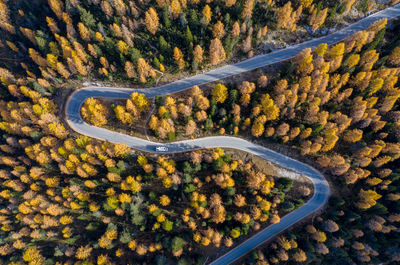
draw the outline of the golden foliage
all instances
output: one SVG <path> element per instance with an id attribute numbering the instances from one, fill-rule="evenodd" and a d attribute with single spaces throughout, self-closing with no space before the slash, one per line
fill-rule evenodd
<path id="1" fill-rule="evenodd" d="M 81 109 L 81 112 L 84 119 L 89 120 L 93 125 L 98 126 L 102 126 L 106 124 L 107 124 L 107 118 L 109 114 L 109 111 L 106 106 L 101 103 L 98 99 L 90 98 L 84 102 L 84 103 Z"/>
<path id="2" fill-rule="evenodd" d="M 220 83 L 216 85 L 215 85 L 212 90 L 212 95 L 213 97 L 217 102 L 224 103 L 227 98 L 228 94 L 228 91 L 226 86 Z"/>
<path id="3" fill-rule="evenodd" d="M 356 204 L 357 207 L 361 209 L 367 209 L 375 205 L 377 200 L 382 197 L 381 195 L 376 192 L 372 190 L 365 190 L 361 189 L 359 193 L 359 200 Z"/>
<path id="4" fill-rule="evenodd" d="M 326 9 L 320 10 L 314 9 L 310 17 L 309 18 L 309 24 L 315 32 L 321 25 L 323 25 L 327 16 L 328 12 L 328 8 L 324 8 Z"/>
<path id="5" fill-rule="evenodd" d="M 300 5 L 298 9 L 295 11 L 293 11 L 292 5 L 291 1 L 288 1 L 283 7 L 279 8 L 278 7 L 277 14 L 278 28 L 287 29 L 291 31 L 295 31 L 297 27 L 297 23 L 302 13 L 302 6 Z"/>
<path id="6" fill-rule="evenodd" d="M 147 78 L 155 78 L 156 74 L 154 70 L 148 63 L 145 59 L 141 58 L 139 58 L 137 62 L 137 69 L 139 76 L 139 78 L 140 82 L 145 83 L 146 83 Z"/>
<path id="7" fill-rule="evenodd" d="M 154 8 L 152 8 L 152 7 L 148 9 L 145 14 L 145 22 L 147 30 L 154 35 L 156 32 L 158 28 L 159 23 L 159 19 L 157 13 Z"/>
<path id="8" fill-rule="evenodd" d="M 212 13 L 211 9 L 209 5 L 205 5 L 202 11 L 203 16 L 206 23 L 207 24 L 209 24 L 210 20 L 211 22 Z"/>
<path id="9" fill-rule="evenodd" d="M 174 18 L 176 18 L 182 13 L 181 2 L 180 4 L 179 0 L 172 0 L 170 6 L 170 8 Z"/>

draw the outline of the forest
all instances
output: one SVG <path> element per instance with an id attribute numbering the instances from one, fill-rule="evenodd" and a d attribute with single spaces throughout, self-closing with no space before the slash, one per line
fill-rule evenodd
<path id="1" fill-rule="evenodd" d="M 59 85 L 66 79 L 76 78 L 83 79 L 88 78 L 116 82 L 130 81 L 131 84 L 152 85 L 159 81 L 166 82 L 176 78 L 177 74 L 183 76 L 231 60 L 253 56 L 261 51 L 267 52 L 286 45 L 306 39 L 311 36 L 318 36 L 347 23 L 358 19 L 369 13 L 397 3 L 398 0 L 385 1 L 363 0 L 320 1 L 306 0 L 279 1 L 269 0 L 209 0 L 205 1 L 193 0 L 142 0 L 138 1 L 126 0 L 67 0 L 7 1 L 1 0 L 0 5 L 0 29 L 8 37 L 1 42 L 0 53 L 4 59 L 0 64 L 7 65 L 14 71 L 23 72 L 31 78 L 37 90 L 54 93 L 52 83 Z"/>
<path id="2" fill-rule="evenodd" d="M 237 158 L 238 154 L 218 148 L 168 156 L 157 156 L 131 150 L 127 145 L 99 141 L 73 132 L 65 123 L 63 110 L 64 92 L 84 86 L 86 80 L 141 88 L 164 83 L 227 63 L 245 59 L 334 31 L 373 12 L 395 4 L 400 1 L 351 0 L 329 1 L 303 0 L 189 0 L 62 0 L 12 1 L 0 0 L 0 260 L 6 264 L 203 264 L 208 256 L 239 243 L 263 228 L 280 221 L 280 217 L 302 206 L 313 194 L 312 186 L 265 172 L 253 160 Z M 216 135 L 230 135 L 246 138 L 268 147 L 281 146 L 292 156 L 319 169 L 329 181 L 333 194 L 322 214 L 281 234 L 270 243 L 243 258 L 242 262 L 248 264 L 395 264 L 400 262 L 398 226 L 400 222 L 400 173 L 398 159 L 400 155 L 400 114 L 399 97 L 400 51 L 399 22 L 381 19 L 366 29 L 332 46 L 321 44 L 315 49 L 305 49 L 291 60 L 283 62 L 274 70 L 258 69 L 237 79 L 225 80 L 163 97 L 147 98 L 144 94 L 132 93 L 130 99 L 110 102 L 100 98 L 89 98 L 81 108 L 82 117 L 91 124 L 162 142 Z"/>
<path id="3" fill-rule="evenodd" d="M 148 99 L 145 95 L 134 92 L 124 104 L 110 104 L 98 99 L 89 99 L 82 108 L 83 117 L 89 122 L 106 127 L 109 121 L 111 127 L 135 130 L 135 124 L 144 117 L 149 117 L 148 129 L 157 139 L 169 141 L 213 135 L 230 135 L 252 138 L 260 143 L 272 143 L 288 145 L 298 151 L 299 156 L 309 156 L 317 167 L 327 174 L 340 195 L 332 197 L 328 218 L 318 217 L 319 227 L 309 226 L 305 228 L 310 235 L 302 239 L 308 253 L 316 253 L 307 260 L 335 258 L 337 262 L 349 263 L 353 259 L 358 262 L 382 261 L 377 253 L 386 248 L 383 242 L 394 244 L 391 238 L 397 229 L 399 200 L 398 179 L 400 175 L 396 162 L 400 155 L 398 106 L 397 101 L 400 95 L 397 85 L 400 68 L 400 41 L 398 36 L 393 36 L 399 27 L 398 22 L 392 30 L 386 31 L 387 20 L 379 20 L 367 30 L 358 32 L 344 41 L 329 47 L 325 44 L 319 45 L 315 50 L 305 49 L 292 60 L 283 64 L 279 74 L 260 71 L 254 73 L 252 77 L 256 82 L 242 81 L 238 83 L 228 81 L 224 83 L 217 82 L 204 91 L 197 86 L 180 94 Z M 259 259 L 263 262 L 281 263 L 288 260 L 291 252 L 293 259 L 300 261 L 307 258 L 303 250 L 293 250 L 278 243 L 274 245 L 273 258 L 261 258 L 271 256 L 271 252 L 254 254 L 250 261 Z M 103 117 L 92 116 L 89 106 L 104 110 L 94 112 Z M 367 219 L 369 224 L 364 228 L 359 221 Z M 289 238 L 296 240 L 296 234 L 291 234 Z M 345 252 L 346 247 L 357 252 Z M 152 115 L 147 114 L 151 107 L 154 111 Z"/>

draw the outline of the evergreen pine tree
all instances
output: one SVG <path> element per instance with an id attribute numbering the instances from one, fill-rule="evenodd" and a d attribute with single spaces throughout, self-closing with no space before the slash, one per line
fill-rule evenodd
<path id="1" fill-rule="evenodd" d="M 168 7 L 166 6 L 164 6 L 162 12 L 162 19 L 164 27 L 169 28 L 171 25 L 171 20 L 170 22 Z"/>
<path id="2" fill-rule="evenodd" d="M 186 28 L 185 39 L 185 43 L 188 47 L 193 45 L 193 36 L 191 31 L 188 25 Z"/>
<path id="3" fill-rule="evenodd" d="M 164 37 L 161 34 L 159 38 L 159 43 L 160 51 L 163 53 L 167 53 L 169 49 L 169 45 L 166 41 Z"/>

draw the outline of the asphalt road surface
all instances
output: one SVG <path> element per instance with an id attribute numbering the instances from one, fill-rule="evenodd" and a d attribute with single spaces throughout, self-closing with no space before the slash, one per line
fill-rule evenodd
<path id="1" fill-rule="evenodd" d="M 374 22 L 382 18 L 392 19 L 400 16 L 400 4 L 391 7 L 367 17 L 335 33 L 322 37 L 291 46 L 285 49 L 275 51 L 264 55 L 260 55 L 236 64 L 228 65 L 212 70 L 207 73 L 197 75 L 162 86 L 148 89 L 136 89 L 101 87 L 87 87 L 76 91 L 69 97 L 66 107 L 66 116 L 67 122 L 72 129 L 81 134 L 113 143 L 124 143 L 134 149 L 158 154 L 188 151 L 205 148 L 232 148 L 247 152 L 308 177 L 314 185 L 314 193 L 311 199 L 301 207 L 283 217 L 280 222 L 267 227 L 210 263 L 214 265 L 223 265 L 230 264 L 291 226 L 322 208 L 327 202 L 331 192 L 327 181 L 319 171 L 307 165 L 266 148 L 240 138 L 223 136 L 208 137 L 165 144 L 157 143 L 119 133 L 90 125 L 84 122 L 80 114 L 81 107 L 85 100 L 92 97 L 123 99 L 128 98 L 132 92 L 136 91 L 145 94 L 149 97 L 161 96 L 185 90 L 192 87 L 235 75 L 289 59 L 293 57 L 302 50 L 309 47 L 314 48 L 322 43 L 333 44 L 339 42 L 357 31 L 366 29 Z M 156 146 L 168 146 L 168 152 L 156 152 Z"/>

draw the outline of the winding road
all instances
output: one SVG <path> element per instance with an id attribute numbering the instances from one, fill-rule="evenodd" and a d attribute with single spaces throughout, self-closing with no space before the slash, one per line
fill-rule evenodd
<path id="1" fill-rule="evenodd" d="M 237 137 L 220 136 L 208 137 L 165 144 L 157 143 L 86 124 L 80 114 L 81 107 L 85 100 L 92 97 L 101 98 L 128 99 L 133 91 L 145 93 L 147 97 L 161 96 L 185 90 L 194 86 L 211 82 L 289 59 L 293 57 L 302 50 L 309 47 L 314 48 L 322 43 L 333 44 L 338 42 L 358 31 L 367 29 L 374 22 L 382 18 L 392 19 L 400 16 L 400 3 L 384 10 L 362 19 L 335 33 L 322 37 L 291 46 L 285 49 L 275 51 L 264 55 L 260 55 L 236 64 L 228 65 L 212 70 L 207 73 L 197 75 L 162 86 L 148 89 L 136 89 L 101 87 L 86 87 L 76 91 L 68 98 L 65 109 L 66 121 L 73 130 L 81 134 L 113 143 L 124 143 L 130 147 L 141 151 L 161 154 L 167 152 L 157 152 L 155 147 L 163 145 L 168 147 L 168 153 L 180 152 L 206 148 L 232 148 L 247 152 L 308 177 L 314 185 L 314 193 L 311 199 L 301 207 L 281 218 L 280 222 L 267 227 L 210 263 L 212 265 L 224 265 L 232 263 L 247 253 L 303 219 L 321 209 L 329 199 L 331 192 L 328 183 L 322 174 L 312 167 L 266 148 Z"/>

